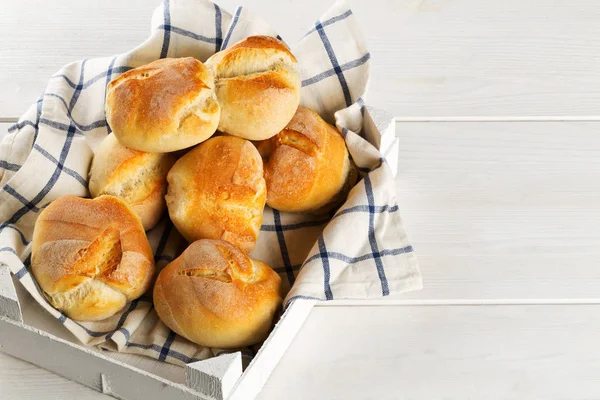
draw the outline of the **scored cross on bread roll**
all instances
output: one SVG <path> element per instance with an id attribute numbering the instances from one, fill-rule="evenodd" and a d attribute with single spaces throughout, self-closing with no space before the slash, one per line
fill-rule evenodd
<path id="1" fill-rule="evenodd" d="M 207 67 L 199 61 L 191 57 L 162 59 L 126 72 L 108 84 L 106 99 L 106 115 L 108 123 L 118 140 L 125 146 L 141 151 L 162 153 L 180 150 L 197 144 L 205 140 L 215 133 L 221 112 L 214 93 L 214 79 Z"/>
<path id="2" fill-rule="evenodd" d="M 196 147 L 178 160 L 168 174 L 168 192 L 166 198 L 169 215 L 180 233 L 190 242 L 200 239 L 221 239 L 231 242 L 247 253 L 253 249 L 259 234 L 263 216 L 266 194 L 262 160 L 256 148 L 247 140 L 230 136 L 218 136 L 210 139 Z"/>
<path id="3" fill-rule="evenodd" d="M 151 153 L 130 149 L 119 143 L 115 136 L 111 133 L 103 141 L 94 156 L 90 171 L 89 188 L 92 197 L 97 197 L 101 195 L 111 195 L 116 196 L 127 202 L 140 218 L 145 230 L 149 230 L 158 222 L 166 207 L 164 197 L 167 191 L 167 185 L 166 176 L 175 161 L 175 157 L 169 154 Z"/>
<path id="4" fill-rule="evenodd" d="M 33 235 L 31 267 L 34 276 L 50 304 L 75 320 L 94 321 L 108 318 L 124 307 L 127 302 L 136 299 L 149 289 L 155 268 L 153 254 L 139 219 L 125 202 L 114 196 L 101 196 L 95 199 L 85 199 L 68 195 L 54 201 L 41 212 L 36 222 Z"/>
<path id="5" fill-rule="evenodd" d="M 219 240 L 199 240 L 191 244 L 183 253 L 160 272 L 154 287 L 154 305 L 161 320 L 175 332 L 194 342 L 205 346 L 223 348 L 234 348 L 256 344 L 265 339 L 271 327 L 274 314 L 281 303 L 280 290 L 281 279 L 278 274 L 263 262 L 251 259 L 230 243 Z"/>
<path id="6" fill-rule="evenodd" d="M 256 144 L 265 160 L 265 178 L 267 186 L 267 204 L 274 209 L 291 212 L 321 212 L 329 210 L 343 200 L 356 181 L 358 172 L 348 153 L 344 139 L 338 130 L 321 119 L 317 113 L 307 108 L 300 106 L 289 124 L 280 133 L 268 140 Z"/>
<path id="7" fill-rule="evenodd" d="M 283 129 L 292 117 L 300 101 L 301 82 L 296 59 L 285 44 L 275 38 L 264 36 L 251 36 L 224 50 L 215 54 L 206 61 L 206 65 L 211 69 L 216 81 L 215 91 L 221 108 L 221 116 L 219 124 L 219 131 L 250 140 L 262 140 L 273 136 Z"/>

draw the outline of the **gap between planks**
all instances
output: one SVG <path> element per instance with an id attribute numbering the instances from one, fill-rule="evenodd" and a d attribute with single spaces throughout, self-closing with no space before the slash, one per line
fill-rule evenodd
<path id="1" fill-rule="evenodd" d="M 442 299 L 412 299 L 408 300 L 390 299 L 381 298 L 383 299 L 365 300 L 338 300 L 317 302 L 314 307 L 344 307 L 348 306 L 357 307 L 405 306 L 510 306 L 535 305 L 544 306 L 567 305 L 600 305 L 600 298 L 591 298 L 537 299 L 450 299 L 446 300 Z"/>
<path id="2" fill-rule="evenodd" d="M 504 117 L 500 116 L 458 116 L 454 117 L 395 117 L 394 119 L 396 123 L 403 123 L 408 122 L 412 123 L 435 122 L 575 122 L 596 121 L 600 121 L 600 116 L 518 116 L 508 116 Z"/>
<path id="3" fill-rule="evenodd" d="M 521 116 L 523 117 L 515 116 L 500 117 L 498 116 L 458 116 L 456 117 L 395 117 L 394 119 L 396 123 L 409 122 L 419 123 L 428 122 L 568 122 L 600 121 L 600 116 Z M 17 123 L 19 118 L 15 117 L 0 117 L 0 123 Z"/>

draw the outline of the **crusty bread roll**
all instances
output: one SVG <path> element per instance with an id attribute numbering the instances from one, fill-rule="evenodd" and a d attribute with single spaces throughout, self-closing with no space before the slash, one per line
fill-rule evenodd
<path id="1" fill-rule="evenodd" d="M 106 100 L 106 116 L 109 125 L 121 143 L 130 148 L 143 151 L 164 153 L 183 149 L 197 144 L 209 138 L 215 131 L 219 122 L 220 110 L 214 92 L 214 80 L 211 73 L 206 66 L 196 59 L 190 57 L 175 59 L 162 59 L 126 72 L 108 84 Z"/>
<path id="2" fill-rule="evenodd" d="M 253 249 L 259 234 L 262 221 L 266 195 L 266 188 L 263 172 L 262 160 L 257 150 L 250 142 L 240 138 L 229 136 L 218 136 L 210 139 L 196 147 L 177 161 L 168 174 L 168 192 L 166 198 L 169 214 L 174 224 L 182 235 L 190 242 L 200 239 L 222 239 L 232 243 L 247 253 Z"/>
<path id="3" fill-rule="evenodd" d="M 159 220 L 166 207 L 164 197 L 167 190 L 166 175 L 176 160 L 171 154 L 151 153 L 130 149 L 119 143 L 115 136 L 111 132 L 103 141 L 96 152 L 91 166 L 89 182 L 89 189 L 93 198 L 102 195 L 111 195 L 119 197 L 130 205 L 134 211 L 140 218 L 145 230 L 151 229 Z"/>
<path id="4" fill-rule="evenodd" d="M 299 107 L 292 120 L 279 134 L 269 140 L 258 144 L 261 154 L 269 159 L 265 162 L 265 178 L 267 186 L 267 204 L 274 209 L 291 212 L 322 212 L 330 209 L 341 201 L 356 181 L 357 171 L 350 158 L 343 138 L 337 129 L 323 121 L 317 113 L 305 107 Z"/>
<path id="5" fill-rule="evenodd" d="M 253 140 L 262 140 L 273 136 L 283 129 L 292 117 L 300 101 L 301 80 L 297 67 L 297 61 L 286 45 L 274 38 L 265 36 L 251 36 L 207 59 L 206 64 L 213 72 L 216 82 L 216 92 L 221 108 L 221 116 L 218 129 L 231 135 Z"/>
<path id="6" fill-rule="evenodd" d="M 218 240 L 199 240 L 191 244 L 183 253 L 160 272 L 154 287 L 154 306 L 161 320 L 175 332 L 194 342 L 205 346 L 221 348 L 236 348 L 258 343 L 265 339 L 269 332 L 274 314 L 281 303 L 280 290 L 281 279 L 271 268 L 261 261 L 252 260 L 230 243 Z"/>
<path id="7" fill-rule="evenodd" d="M 155 269 L 153 255 L 139 218 L 125 202 L 114 196 L 101 196 L 95 199 L 85 199 L 68 195 L 54 201 L 40 213 L 34 228 L 31 265 L 32 272 L 44 294 L 53 306 L 75 320 L 94 321 L 108 318 L 124 307 L 126 303 L 140 296 L 149 288 Z"/>

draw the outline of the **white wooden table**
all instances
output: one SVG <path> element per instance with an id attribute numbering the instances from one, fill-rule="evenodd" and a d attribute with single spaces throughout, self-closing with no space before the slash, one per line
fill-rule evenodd
<path id="1" fill-rule="evenodd" d="M 471 398 L 500 399 L 585 399 L 600 398 L 600 198 L 600 4 L 594 1 L 492 0 L 351 0 L 373 53 L 373 73 L 368 102 L 391 111 L 398 117 L 397 132 L 401 140 L 398 199 L 406 225 L 422 266 L 425 290 L 382 301 L 341 303 L 316 307 L 262 391 L 260 399 L 464 399 Z M 157 0 L 106 0 L 101 2 L 20 0 L 0 3 L 0 122 L 12 122 L 42 91 L 48 77 L 68 61 L 122 52 L 141 42 L 148 34 L 150 17 Z M 104 396 L 38 368 L 0 353 L 0 399 L 100 399 Z M 291 0 L 285 1 L 239 0 L 264 16 L 292 44 L 330 3 L 317 0 Z M 220 0 L 221 5 L 233 11 L 238 0 Z"/>

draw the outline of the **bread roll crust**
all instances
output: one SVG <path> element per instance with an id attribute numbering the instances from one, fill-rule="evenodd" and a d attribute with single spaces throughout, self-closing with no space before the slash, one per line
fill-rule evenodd
<path id="1" fill-rule="evenodd" d="M 230 78 L 255 73 L 259 73 L 264 70 L 268 70 L 281 64 L 287 64 L 292 65 L 298 63 L 295 57 L 285 44 L 275 38 L 267 36 L 250 36 L 225 50 L 216 53 L 207 60 L 206 64 L 212 71 L 215 79 Z"/>
<path id="2" fill-rule="evenodd" d="M 112 195 L 120 198 L 129 204 L 141 220 L 145 230 L 149 230 L 156 225 L 166 208 L 164 197 L 167 191 L 167 185 L 166 176 L 175 161 L 175 157 L 169 154 L 153 153 L 144 152 L 128 148 L 119 143 L 115 136 L 111 132 L 103 141 L 95 154 L 90 171 L 89 186 L 90 193 L 94 198 L 103 195 Z"/>
<path id="3" fill-rule="evenodd" d="M 140 296 L 149 288 L 154 272 L 154 262 L 152 252 L 139 218 L 125 202 L 113 196 L 101 196 L 93 200 L 67 195 L 54 201 L 40 213 L 34 229 L 31 266 L 33 275 L 51 304 L 73 319 L 91 321 L 108 318 L 117 312 L 128 302 Z"/>
<path id="4" fill-rule="evenodd" d="M 324 211 L 333 206 L 346 193 L 356 180 L 356 171 L 347 151 L 344 139 L 336 129 L 322 120 L 316 112 L 301 106 L 287 126 L 277 135 L 266 142 L 257 144 L 268 160 L 265 164 L 265 178 L 267 186 L 267 204 L 274 209 L 291 212 Z"/>
<path id="5" fill-rule="evenodd" d="M 216 78 L 216 94 L 222 109 L 218 130 L 229 134 L 251 140 L 262 140 L 274 136 L 289 122 L 299 104 L 301 84 L 300 75 L 297 69 L 297 60 L 286 46 L 277 39 L 266 36 L 251 36 L 239 42 L 233 46 L 212 56 L 206 63 Z"/>
<path id="6" fill-rule="evenodd" d="M 219 240 L 200 240 L 191 244 L 181 255 L 162 270 L 156 281 L 154 289 L 154 305 L 159 316 L 164 323 L 175 332 L 194 342 L 205 346 L 223 348 L 233 348 L 246 346 L 258 343 L 265 339 L 271 327 L 274 314 L 281 303 L 280 291 L 281 279 L 273 270 L 261 261 L 252 260 L 230 243 Z"/>
<path id="7" fill-rule="evenodd" d="M 214 93 L 214 79 L 208 68 L 199 61 L 191 57 L 174 59 L 162 59 L 126 72 L 109 83 L 107 88 L 106 113 L 108 123 L 121 143 L 130 148 L 143 151 L 164 153 L 183 149 L 197 144 L 209 138 L 216 130 L 220 116 L 220 109 Z"/>
<path id="8" fill-rule="evenodd" d="M 266 185 L 264 180 L 262 159 L 254 146 L 246 140 L 230 136 L 218 136 L 210 139 L 192 150 L 177 161 L 168 174 L 168 192 L 166 198 L 169 214 L 174 224 L 182 235 L 190 242 L 201 239 L 222 239 L 232 243 L 248 254 L 253 248 L 260 232 L 266 198 Z"/>

